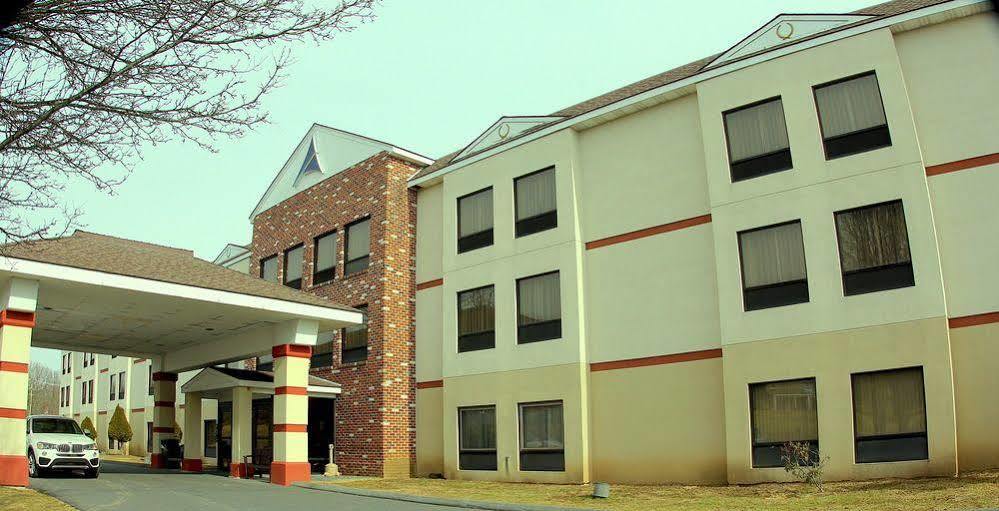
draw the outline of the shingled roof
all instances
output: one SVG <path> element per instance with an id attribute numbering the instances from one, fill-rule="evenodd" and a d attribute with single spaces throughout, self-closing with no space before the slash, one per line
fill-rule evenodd
<path id="1" fill-rule="evenodd" d="M 579 116 L 614 103 L 665 85 L 697 75 L 722 53 L 718 53 L 683 65 L 630 84 L 593 98 L 581 102 L 554 112 L 549 115 L 570 118 Z M 896 15 L 946 2 L 947 0 L 895 0 L 860 9 L 846 14 L 866 15 L 874 17 L 813 34 L 764 51 L 769 51 L 781 47 L 875 21 L 888 16 Z M 438 158 L 432 165 L 423 168 L 410 179 L 419 179 L 450 165 L 460 150 Z M 504 141 L 505 144 L 548 126 L 566 120 L 562 119 L 526 131 Z"/>
<path id="2" fill-rule="evenodd" d="M 70 236 L 0 247 L 0 256 L 21 259 L 189 286 L 235 293 L 348 311 L 354 310 L 320 297 L 232 270 L 195 257 L 193 251 L 77 230 Z"/>

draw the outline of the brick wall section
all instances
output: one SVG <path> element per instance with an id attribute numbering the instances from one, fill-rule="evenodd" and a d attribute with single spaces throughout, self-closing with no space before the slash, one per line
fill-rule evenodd
<path id="1" fill-rule="evenodd" d="M 415 331 L 413 322 L 415 306 L 415 244 L 416 194 L 407 187 L 407 180 L 419 167 L 384 153 L 380 153 L 291 197 L 258 215 L 254 220 L 252 247 L 251 274 L 259 275 L 259 260 L 279 253 L 279 273 L 283 274 L 283 251 L 304 242 L 303 290 L 349 306 L 367 305 L 369 336 L 367 361 L 341 364 L 341 335 L 336 333 L 333 340 L 334 362 L 332 367 L 312 369 L 312 374 L 340 383 L 343 391 L 336 404 L 336 461 L 345 474 L 389 477 L 408 476 L 415 461 Z M 371 245 L 368 270 L 343 277 L 344 229 L 348 223 L 370 216 Z M 335 280 L 326 284 L 312 282 L 314 237 L 336 230 L 337 234 L 337 265 Z"/>

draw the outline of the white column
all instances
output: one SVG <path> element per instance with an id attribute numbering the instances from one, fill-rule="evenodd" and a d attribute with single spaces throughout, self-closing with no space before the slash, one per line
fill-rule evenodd
<path id="1" fill-rule="evenodd" d="M 287 486 L 297 481 L 308 481 L 310 477 L 310 466 L 308 462 L 308 400 L 307 389 L 312 346 L 316 344 L 318 324 L 314 321 L 299 320 L 290 322 L 281 340 L 286 342 L 276 344 L 272 350 L 274 361 L 274 381 L 275 389 L 273 418 L 274 422 L 273 460 L 271 466 L 271 483 Z"/>
<path id="2" fill-rule="evenodd" d="M 200 392 L 190 392 L 185 395 L 185 403 L 184 416 L 185 420 L 184 433 L 184 458 L 182 466 L 183 470 L 193 472 L 201 472 L 204 454 L 203 438 L 204 432 L 204 427 L 202 411 L 202 400 Z"/>
<path id="3" fill-rule="evenodd" d="M 4 289 L 0 309 L 0 486 L 28 486 L 28 468 L 26 452 L 26 423 L 28 400 L 28 369 L 31 335 L 35 322 L 35 312 L 38 282 L 11 277 Z"/>
<path id="4" fill-rule="evenodd" d="M 245 387 L 237 387 L 232 389 L 232 438 L 230 476 L 240 478 L 248 477 L 252 475 L 250 467 L 244 464 L 244 456 L 252 455 L 252 393 L 250 389 Z"/>

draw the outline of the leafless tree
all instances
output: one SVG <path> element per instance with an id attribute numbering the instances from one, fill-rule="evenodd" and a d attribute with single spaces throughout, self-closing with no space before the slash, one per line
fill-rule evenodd
<path id="1" fill-rule="evenodd" d="M 67 184 L 79 178 L 110 194 L 128 174 L 146 146 L 180 138 L 211 150 L 219 140 L 240 136 L 268 118 L 261 108 L 261 98 L 280 84 L 291 58 L 291 44 L 327 40 L 373 18 L 373 0 L 3 0 L 0 11 L 0 242 L 16 242 L 54 235 L 74 224 L 80 212 L 67 209 L 61 194 Z"/>
<path id="2" fill-rule="evenodd" d="M 55 370 L 43 365 L 32 363 L 29 367 L 28 377 L 29 383 L 29 414 L 59 414 L 59 376 Z"/>

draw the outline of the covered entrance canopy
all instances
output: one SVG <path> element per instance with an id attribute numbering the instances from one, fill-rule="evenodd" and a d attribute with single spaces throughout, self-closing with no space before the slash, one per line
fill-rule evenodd
<path id="1" fill-rule="evenodd" d="M 0 409 L 0 485 L 26 484 L 25 427 L 29 346 L 143 357 L 152 360 L 155 400 L 153 465 L 159 461 L 160 440 L 171 437 L 177 373 L 271 352 L 275 356 L 274 389 L 275 432 L 288 425 L 282 434 L 275 435 L 275 482 L 290 483 L 286 477 L 301 477 L 303 463 L 307 474 L 304 431 L 307 420 L 308 357 L 319 333 L 362 322 L 362 313 L 330 301 L 197 259 L 191 251 L 79 231 L 71 236 L 24 245 L 0 247 Z M 189 438 L 185 447 L 190 453 L 192 442 Z"/>

